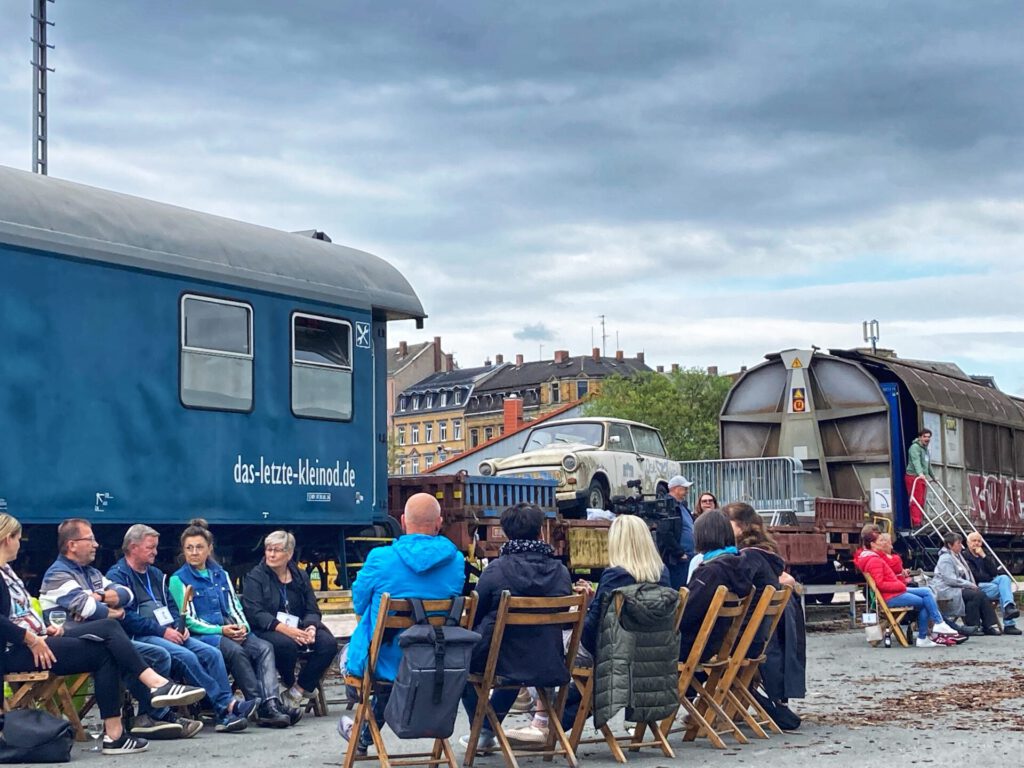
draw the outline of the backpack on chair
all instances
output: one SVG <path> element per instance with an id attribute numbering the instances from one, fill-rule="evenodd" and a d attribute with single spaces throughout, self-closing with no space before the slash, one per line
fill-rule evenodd
<path id="1" fill-rule="evenodd" d="M 69 761 L 74 739 L 74 732 L 69 722 L 38 709 L 17 709 L 0 715 L 0 763 L 56 763 Z"/>
<path id="2" fill-rule="evenodd" d="M 452 735 L 462 694 L 467 682 L 472 651 L 481 638 L 480 634 L 460 626 L 465 598 L 455 598 L 443 625 L 431 625 L 425 615 L 422 600 L 409 598 L 416 624 L 403 632 L 399 638 L 402 657 L 385 711 L 385 721 L 399 738 L 446 738 Z"/>

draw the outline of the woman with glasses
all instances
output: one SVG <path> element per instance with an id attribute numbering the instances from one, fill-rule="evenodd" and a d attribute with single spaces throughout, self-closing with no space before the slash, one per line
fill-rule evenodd
<path id="1" fill-rule="evenodd" d="M 717 499 L 713 493 L 709 492 L 702 492 L 699 496 L 694 515 L 694 519 L 704 512 L 714 509 L 718 509 L 719 507 Z"/>
<path id="2" fill-rule="evenodd" d="M 320 684 L 321 678 L 337 654 L 337 644 L 334 635 L 322 624 L 322 617 L 307 573 L 299 568 L 293 560 L 295 537 L 286 531 L 274 531 L 265 537 L 264 560 L 247 574 L 244 580 L 242 601 L 246 616 L 256 636 L 270 643 L 273 647 L 278 672 L 285 690 L 281 698 L 287 706 L 301 708 Z M 301 657 L 305 662 L 296 679 L 296 665 Z"/>
<path id="3" fill-rule="evenodd" d="M 220 649 L 228 670 L 247 699 L 260 698 L 262 702 L 258 710 L 258 726 L 284 728 L 299 722 L 301 710 L 284 707 L 279 697 L 273 645 L 252 634 L 228 573 L 212 558 L 214 540 L 205 520 L 193 519 L 180 538 L 185 562 L 170 578 L 169 589 L 181 613 L 185 616 L 187 628 L 193 636 Z M 186 605 L 185 592 L 188 585 L 193 588 L 193 599 Z"/>

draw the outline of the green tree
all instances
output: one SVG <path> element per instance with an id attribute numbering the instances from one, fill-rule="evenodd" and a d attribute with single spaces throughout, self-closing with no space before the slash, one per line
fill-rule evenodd
<path id="1" fill-rule="evenodd" d="M 681 461 L 719 458 L 718 416 L 732 382 L 730 378 L 711 375 L 702 369 L 692 368 L 666 374 L 645 372 L 626 377 L 617 376 L 603 380 L 600 394 L 584 407 L 587 415 L 616 417 L 642 422 L 658 428 L 661 432 L 670 456 Z"/>

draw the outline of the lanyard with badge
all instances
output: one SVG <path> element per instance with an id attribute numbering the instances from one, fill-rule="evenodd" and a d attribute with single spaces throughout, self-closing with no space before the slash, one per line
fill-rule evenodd
<path id="1" fill-rule="evenodd" d="M 151 600 L 159 605 L 152 610 L 152 618 L 162 627 L 167 627 L 172 625 L 174 621 L 169 609 L 166 605 L 160 605 L 153 591 L 149 569 L 147 567 L 146 576 L 146 582 L 144 585 L 141 577 L 136 571 L 136 577 L 140 585 L 144 587 Z"/>
<path id="2" fill-rule="evenodd" d="M 299 617 L 291 613 L 286 586 L 278 584 L 281 600 L 280 604 L 284 609 L 276 614 L 276 619 L 281 623 L 293 628 L 298 628 L 299 624 Z"/>

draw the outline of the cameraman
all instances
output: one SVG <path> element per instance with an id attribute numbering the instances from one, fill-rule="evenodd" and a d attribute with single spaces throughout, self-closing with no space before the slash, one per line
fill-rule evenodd
<path id="1" fill-rule="evenodd" d="M 689 562 L 694 553 L 694 520 L 686 501 L 689 489 L 694 484 L 681 475 L 675 475 L 668 481 L 669 505 L 667 517 L 658 522 L 656 536 L 658 549 L 663 561 L 668 568 L 671 586 L 675 589 L 686 585 Z"/>

